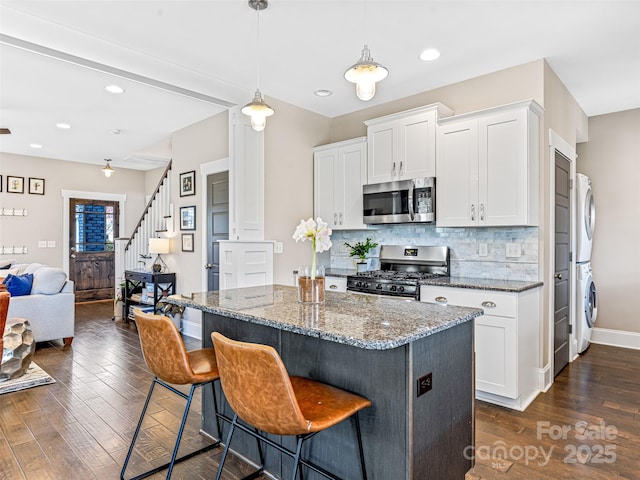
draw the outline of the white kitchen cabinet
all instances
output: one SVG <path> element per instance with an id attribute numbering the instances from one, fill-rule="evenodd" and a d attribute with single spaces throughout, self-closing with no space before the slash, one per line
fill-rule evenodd
<path id="1" fill-rule="evenodd" d="M 332 229 L 340 230 L 361 229 L 367 228 L 363 221 L 362 185 L 366 182 L 367 157 L 366 136 L 354 139 L 314 148 L 314 215 L 326 221 Z"/>
<path id="2" fill-rule="evenodd" d="M 325 291 L 332 291 L 345 293 L 347 288 L 347 277 L 340 277 L 327 275 L 325 278 Z"/>
<path id="3" fill-rule="evenodd" d="M 420 301 L 442 304 L 444 309 L 448 305 L 455 305 L 482 308 L 485 314 L 474 320 L 474 333 L 476 380 L 476 398 L 510 408 L 522 411 L 531 403 L 540 391 L 538 387 L 539 363 L 539 288 L 530 289 L 523 292 L 505 292 L 451 287 L 421 286 Z"/>
<path id="4" fill-rule="evenodd" d="M 444 105 L 438 103 L 366 121 L 368 144 L 368 168 L 367 183 L 371 184 L 399 180 L 435 176 L 436 166 L 435 162 L 436 128 L 437 119 L 452 115 L 453 111 Z"/>
<path id="5" fill-rule="evenodd" d="M 539 118 L 543 110 L 535 101 L 531 100 L 440 120 L 437 130 L 436 154 L 437 200 L 436 222 L 438 226 L 464 227 L 469 226 L 538 226 L 539 152 Z"/>

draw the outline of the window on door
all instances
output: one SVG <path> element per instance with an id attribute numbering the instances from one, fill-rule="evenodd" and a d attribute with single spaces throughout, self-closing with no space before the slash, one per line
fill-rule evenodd
<path id="1" fill-rule="evenodd" d="M 75 204 L 75 243 L 77 252 L 108 252 L 114 250 L 115 227 L 116 218 L 114 206 L 109 205 L 89 204 Z"/>

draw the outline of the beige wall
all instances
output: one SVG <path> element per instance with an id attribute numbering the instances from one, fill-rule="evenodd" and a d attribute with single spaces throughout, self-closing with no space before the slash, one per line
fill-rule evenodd
<path id="1" fill-rule="evenodd" d="M 308 242 L 296 244 L 292 237 L 295 228 L 302 218 L 306 219 L 313 216 L 313 156 L 312 147 L 329 143 L 330 127 L 330 119 L 292 105 L 273 99 L 268 99 L 269 103 L 276 111 L 276 115 L 270 118 L 265 133 L 265 239 L 283 242 L 283 254 L 274 255 L 274 283 L 292 284 L 292 270 L 300 264 L 310 263 L 311 250 Z"/>
<path id="2" fill-rule="evenodd" d="M 125 211 L 126 232 L 119 232 L 124 236 L 134 228 L 144 207 L 144 172 L 133 170 L 118 168 L 111 178 L 106 178 L 101 171 L 101 165 L 94 165 L 37 157 L 0 153 L 0 173 L 3 177 L 3 188 L 0 194 L 0 207 L 9 208 L 28 209 L 28 217 L 12 217 L 0 216 L 0 246 L 27 246 L 28 255 L 0 255 L 0 259 L 14 258 L 19 262 L 36 262 L 59 266 L 63 265 L 63 206 L 62 189 L 127 195 Z M 6 192 L 6 175 L 25 177 L 25 194 L 15 194 Z M 26 194 L 28 177 L 45 178 L 45 195 Z M 55 248 L 38 248 L 38 240 L 55 240 Z"/>
<path id="3" fill-rule="evenodd" d="M 636 109 L 589 118 L 589 142 L 578 144 L 577 172 L 586 174 L 591 178 L 596 208 L 596 219 L 592 255 L 592 268 L 599 301 L 596 327 L 640 333 L 639 313 L 640 309 L 640 240 L 640 160 L 640 109 Z"/>

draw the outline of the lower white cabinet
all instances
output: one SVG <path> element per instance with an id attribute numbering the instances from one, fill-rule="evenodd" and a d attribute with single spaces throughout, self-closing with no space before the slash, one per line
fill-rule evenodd
<path id="1" fill-rule="evenodd" d="M 330 291 L 341 292 L 345 293 L 347 288 L 347 278 L 345 277 L 329 276 L 325 276 L 325 291 Z"/>
<path id="2" fill-rule="evenodd" d="M 540 391 L 538 387 L 540 334 L 539 301 L 539 288 L 530 289 L 523 292 L 508 292 L 434 286 L 422 286 L 420 293 L 421 301 L 445 305 L 455 305 L 482 308 L 485 314 L 475 319 L 474 329 L 476 384 L 476 398 L 510 408 L 522 411 L 530 404 Z"/>

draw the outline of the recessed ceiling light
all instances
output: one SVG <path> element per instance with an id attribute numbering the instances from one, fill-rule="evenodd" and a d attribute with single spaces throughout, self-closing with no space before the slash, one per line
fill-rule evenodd
<path id="1" fill-rule="evenodd" d="M 115 135 L 119 135 L 121 132 L 121 130 L 117 129 L 109 129 L 108 132 Z"/>
<path id="2" fill-rule="evenodd" d="M 424 61 L 432 61 L 440 57 L 440 53 L 437 49 L 433 48 L 429 48 L 425 50 L 420 54 L 419 58 Z"/>
<path id="3" fill-rule="evenodd" d="M 70 125 L 66 123 L 57 123 L 56 126 L 57 128 L 62 129 L 71 129 L 71 125 Z"/>
<path id="4" fill-rule="evenodd" d="M 334 93 L 330 90 L 326 89 L 319 89 L 314 92 L 315 95 L 321 97 L 327 97 L 332 95 Z"/>
<path id="5" fill-rule="evenodd" d="M 123 88 L 117 85 L 109 85 L 105 87 L 105 91 L 106 90 L 111 93 L 118 94 L 124 93 L 125 91 Z"/>
<path id="6" fill-rule="evenodd" d="M 42 147 L 42 145 L 40 144 L 33 143 L 29 145 L 31 146 L 29 147 L 36 149 L 41 149 Z"/>

